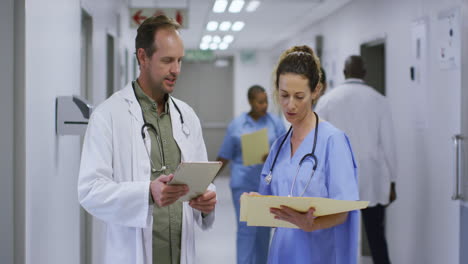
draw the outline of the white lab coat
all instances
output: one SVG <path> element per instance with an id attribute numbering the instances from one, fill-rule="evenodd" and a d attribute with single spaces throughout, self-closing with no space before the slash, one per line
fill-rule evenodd
<path id="1" fill-rule="evenodd" d="M 124 89 L 114 94 L 107 100 L 97 107 L 90 118 L 84 142 L 78 184 L 78 195 L 81 205 L 92 215 L 102 221 L 104 225 L 103 236 L 98 239 L 105 245 L 99 245 L 102 250 L 102 263 L 115 264 L 152 264 L 152 226 L 153 218 L 152 214 L 153 206 L 149 205 L 150 163 L 145 147 L 150 151 L 151 141 L 147 134 L 145 144 L 142 138 L 141 129 L 143 124 L 142 111 L 133 91 L 132 85 L 128 84 Z M 181 151 L 181 160 L 186 161 L 207 161 L 206 149 L 199 120 L 192 108 L 182 101 L 174 99 L 182 114 L 185 123 L 189 130 L 188 136 L 183 133 L 179 114 L 171 100 L 169 100 L 170 115 L 172 122 L 173 136 Z M 194 228 L 194 221 L 203 229 L 209 228 L 214 220 L 214 211 L 205 217 L 201 217 L 201 212 L 190 207 L 186 201 L 183 205 L 181 264 L 190 264 L 195 262 Z M 214 190 L 214 185 L 210 185 L 210 189 Z"/>
<path id="2" fill-rule="evenodd" d="M 331 90 L 320 98 L 315 110 L 320 117 L 330 122 L 338 128 L 342 130 L 348 135 L 357 161 L 358 171 L 360 198 L 362 200 L 370 201 L 369 206 L 374 206 L 380 203 L 384 205 L 389 203 L 390 184 L 396 180 L 397 163 L 396 158 L 394 131 L 390 108 L 386 98 L 367 85 L 361 79 L 347 79 L 344 83 Z"/>

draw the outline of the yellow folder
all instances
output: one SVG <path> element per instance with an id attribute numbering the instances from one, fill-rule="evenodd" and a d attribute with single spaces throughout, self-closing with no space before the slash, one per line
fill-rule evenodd
<path id="1" fill-rule="evenodd" d="M 269 152 L 268 133 L 267 128 L 265 128 L 255 132 L 241 135 L 241 143 L 243 162 L 243 166 L 248 166 L 258 164 L 263 164 L 263 157 Z"/>
<path id="2" fill-rule="evenodd" d="M 248 226 L 260 226 L 277 227 L 298 228 L 297 226 L 285 221 L 274 219 L 274 215 L 270 213 L 270 208 L 280 208 L 281 205 L 287 206 L 299 211 L 306 212 L 311 207 L 315 208 L 314 216 L 322 216 L 367 208 L 369 201 L 357 201 L 339 200 L 317 197 L 294 197 L 274 196 L 252 195 L 242 195 L 240 201 L 241 205 L 240 212 L 240 221 L 246 221 Z"/>

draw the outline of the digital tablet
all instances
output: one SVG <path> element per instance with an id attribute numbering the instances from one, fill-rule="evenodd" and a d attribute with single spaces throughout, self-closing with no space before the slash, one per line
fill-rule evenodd
<path id="1" fill-rule="evenodd" d="M 188 201 L 204 193 L 207 189 L 209 185 L 214 179 L 220 169 L 223 163 L 219 161 L 210 162 L 181 162 L 178 166 L 174 173 L 174 178 L 168 183 L 169 185 L 176 184 L 184 184 L 188 185 L 189 189 L 189 193 L 179 199 L 181 201 Z"/>

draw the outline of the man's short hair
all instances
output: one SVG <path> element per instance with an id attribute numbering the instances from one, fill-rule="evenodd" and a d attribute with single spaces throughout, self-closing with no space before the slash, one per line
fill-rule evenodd
<path id="1" fill-rule="evenodd" d="M 249 102 L 255 98 L 256 94 L 262 92 L 263 92 L 264 94 L 265 90 L 262 86 L 258 85 L 252 85 L 248 90 L 248 94 L 247 94 Z"/>
<path id="2" fill-rule="evenodd" d="M 136 55 L 140 48 L 144 49 L 147 57 L 151 57 L 157 49 L 154 43 L 154 39 L 157 31 L 161 29 L 165 29 L 170 28 L 177 30 L 180 28 L 180 24 L 173 19 L 168 17 L 164 15 L 160 15 L 155 17 L 154 16 L 147 19 L 138 27 L 137 34 L 135 42 Z M 137 56 L 138 64 L 139 63 L 138 56 Z"/>

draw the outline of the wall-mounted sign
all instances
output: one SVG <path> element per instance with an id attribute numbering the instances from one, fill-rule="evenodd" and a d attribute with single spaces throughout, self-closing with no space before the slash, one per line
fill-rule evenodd
<path id="1" fill-rule="evenodd" d="M 213 61 L 216 57 L 212 50 L 186 50 L 185 52 L 184 61 L 193 62 Z"/>
<path id="2" fill-rule="evenodd" d="M 130 8 L 130 26 L 136 28 L 147 18 L 152 16 L 165 15 L 176 20 L 180 24 L 182 28 L 188 28 L 188 10 L 183 8 Z"/>

